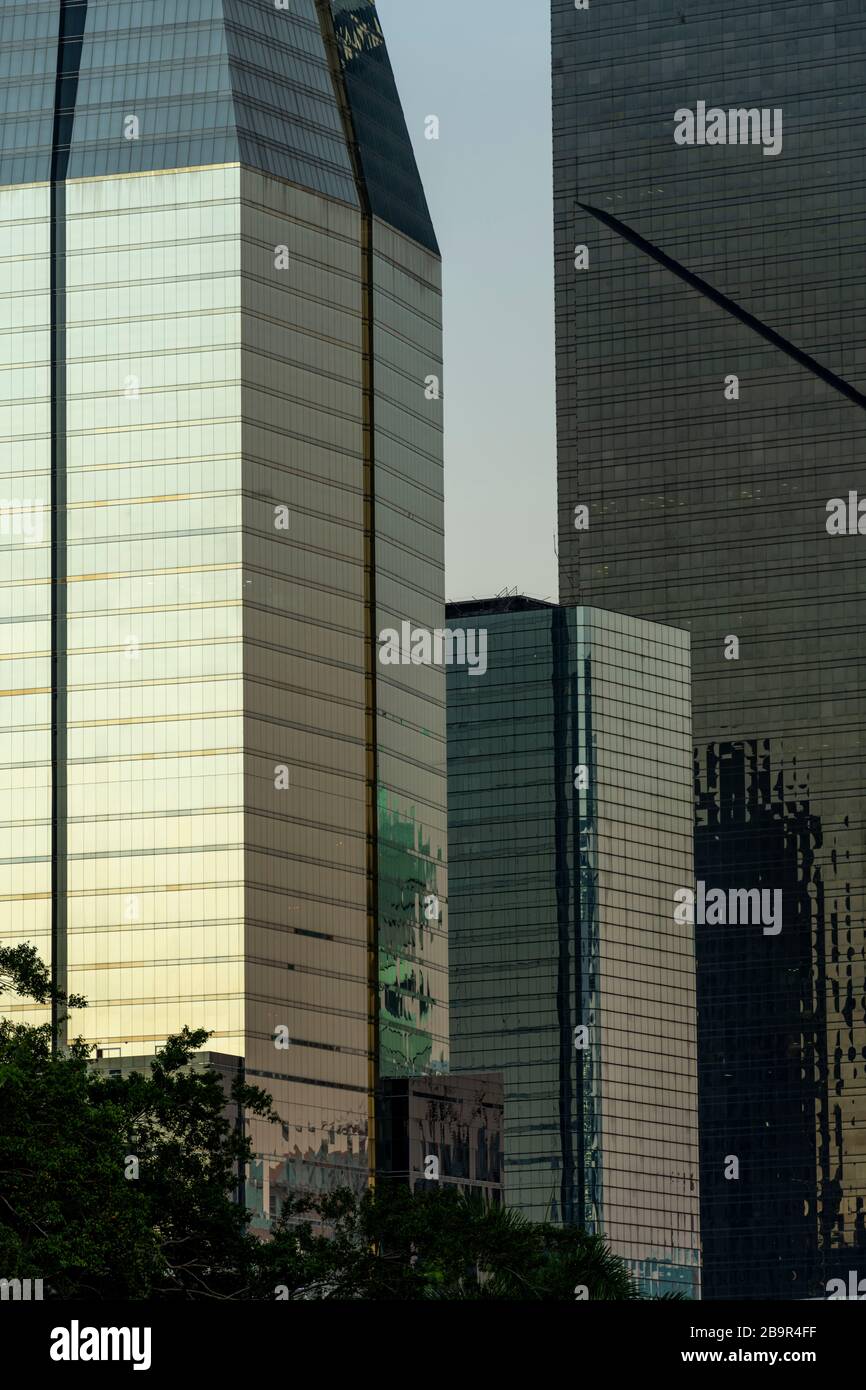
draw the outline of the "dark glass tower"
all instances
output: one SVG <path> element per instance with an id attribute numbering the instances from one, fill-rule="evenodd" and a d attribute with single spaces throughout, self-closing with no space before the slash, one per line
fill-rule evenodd
<path id="1" fill-rule="evenodd" d="M 263 1078 L 285 1123 L 256 1133 L 265 1214 L 289 1188 L 366 1183 L 375 1159 L 376 1090 L 380 1079 L 423 1076 L 448 1066 L 444 672 L 431 667 L 378 668 L 376 633 L 406 621 L 433 629 L 444 620 L 441 392 L 441 262 L 374 3 L 349 0 L 0 0 L 0 475 L 3 694 L 0 758 L 3 845 L 0 938 L 34 942 L 59 982 L 90 1000 L 74 1024 L 111 1059 L 141 1056 L 184 1024 L 211 1029 L 213 1051 L 244 1058 L 248 1076 Z"/>
<path id="2" fill-rule="evenodd" d="M 697 926 L 702 1223 L 705 1297 L 812 1297 L 866 1258 L 866 1030 L 864 906 L 866 566 L 861 535 L 827 533 L 827 503 L 863 486 L 866 367 L 862 249 L 866 191 L 859 113 L 866 67 L 866 16 L 860 3 L 712 2 L 593 0 L 587 9 L 552 0 L 561 600 L 599 605 L 691 628 L 694 684 L 696 875 L 708 885 L 780 890 L 784 930 L 771 936 L 752 926 Z M 781 148 L 762 137 L 774 129 Z"/>
<path id="3" fill-rule="evenodd" d="M 506 1202 L 532 1220 L 577 1225 L 604 1238 L 648 1292 L 678 1291 L 698 1297 L 700 1276 L 694 942 L 691 924 L 674 919 L 675 893 L 693 879 L 689 635 L 668 627 L 590 608 L 568 609 L 521 596 L 448 604 L 449 625 L 485 631 L 489 666 L 482 678 L 457 665 L 448 669 L 448 767 L 452 1068 L 502 1074 L 505 1100 L 503 1172 Z"/>

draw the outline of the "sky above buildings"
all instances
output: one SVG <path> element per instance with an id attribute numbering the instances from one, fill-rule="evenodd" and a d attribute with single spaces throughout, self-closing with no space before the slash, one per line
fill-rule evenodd
<path id="1" fill-rule="evenodd" d="M 500 0 L 376 0 L 444 261 L 446 561 L 446 589 L 449 600 L 488 596 L 507 589 L 556 600 L 555 413 L 553 258 L 549 7 L 544 3 L 503 6 Z M 427 116 L 439 117 L 439 140 L 425 138 Z"/>

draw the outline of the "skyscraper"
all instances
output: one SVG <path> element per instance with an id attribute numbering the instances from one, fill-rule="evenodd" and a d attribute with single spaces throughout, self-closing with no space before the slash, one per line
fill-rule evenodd
<path id="1" fill-rule="evenodd" d="M 709 886 L 781 893 L 784 926 L 778 935 L 715 922 L 697 926 L 702 1222 L 705 1297 L 820 1297 L 828 1280 L 854 1268 L 866 1245 L 866 966 L 864 854 L 863 541 L 853 529 L 832 520 L 862 484 L 866 357 L 861 328 L 865 293 L 859 262 L 866 189 L 857 111 L 866 63 L 866 23 L 861 6 L 847 3 L 708 3 L 552 0 L 561 601 L 604 606 L 692 630 L 697 876 Z"/>
<path id="2" fill-rule="evenodd" d="M 0 4 L 0 257 L 2 261 L 0 472 L 3 476 L 3 941 L 34 941 L 60 983 L 90 1000 L 72 1022 L 108 1056 L 143 1055 L 184 1024 L 212 1029 L 214 1052 L 240 1056 L 291 1119 L 275 1142 L 271 1126 L 253 1136 L 279 1184 L 319 1187 L 366 1180 L 373 1156 L 377 1079 L 440 1070 L 447 1064 L 444 676 L 437 668 L 378 669 L 374 634 L 404 620 L 435 627 L 443 613 L 440 258 L 374 4 L 350 0 L 151 0 L 3 0 Z"/>
<path id="3" fill-rule="evenodd" d="M 675 918 L 676 895 L 693 876 L 689 646 L 685 632 L 591 608 L 567 609 L 525 597 L 448 605 L 449 623 L 486 631 L 487 669 L 483 676 L 457 665 L 448 672 L 448 731 L 452 1068 L 502 1072 L 505 1096 L 504 1200 L 532 1219 L 579 1226 L 604 1237 L 648 1292 L 680 1291 L 695 1298 L 700 1288 L 700 1262 L 694 942 L 691 924 Z"/>

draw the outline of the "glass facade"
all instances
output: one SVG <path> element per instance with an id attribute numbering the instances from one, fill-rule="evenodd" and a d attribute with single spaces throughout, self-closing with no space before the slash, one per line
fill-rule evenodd
<path id="1" fill-rule="evenodd" d="M 67 177 L 74 178 L 240 162 L 357 206 L 359 200 L 315 0 L 292 0 L 291 8 L 277 9 L 272 0 L 154 0 L 144 5 L 125 0 L 1 0 L 0 35 L 4 53 L 0 102 L 0 185 L 39 181 L 52 177 L 52 109 L 65 114 L 54 139 L 68 161 Z"/>
<path id="2" fill-rule="evenodd" d="M 692 630 L 697 876 L 709 886 L 782 892 L 783 930 L 772 936 L 741 926 L 697 926 L 703 1231 L 706 1296 L 734 1298 L 821 1297 L 830 1278 L 846 1277 L 866 1245 L 866 1048 L 862 746 L 866 721 L 862 692 L 863 564 L 858 536 L 827 533 L 827 502 L 859 487 L 865 357 L 859 248 L 866 193 L 857 119 L 866 54 L 863 6 L 843 0 L 817 5 L 771 0 L 759 5 L 610 1 L 579 12 L 570 0 L 552 0 L 561 600 L 597 604 Z M 766 122 L 780 136 L 779 148 L 709 134 L 701 119 L 714 111 Z"/>
<path id="3" fill-rule="evenodd" d="M 336 40 L 357 138 L 365 185 L 373 215 L 438 256 L 438 246 L 417 169 L 379 19 L 371 0 L 331 0 Z"/>
<path id="4" fill-rule="evenodd" d="M 372 443 L 371 581 L 374 637 L 405 622 L 429 632 L 442 626 L 444 579 L 444 496 L 442 418 L 442 286 L 438 250 L 375 6 L 358 0 L 331 0 L 332 40 L 347 99 L 365 211 L 365 254 L 370 295 L 369 412 L 366 424 Z M 445 705 L 444 672 L 434 665 L 387 666 L 378 662 L 370 675 L 376 709 L 375 752 L 377 866 L 376 903 L 379 985 L 377 1041 L 380 1075 L 386 1078 L 448 1069 L 448 1029 Z"/>
<path id="5" fill-rule="evenodd" d="M 0 477 L 0 562 L 3 689 L 0 740 L 2 827 L 2 922 L 7 945 L 21 939 L 33 942 L 46 962 L 51 960 L 52 828 L 51 724 L 52 720 L 52 562 L 50 536 L 52 414 L 51 405 L 51 281 L 50 188 L 44 185 L 0 190 L 0 260 L 14 271 L 5 275 L 0 289 Z"/>
<path id="6" fill-rule="evenodd" d="M 451 1075 L 444 1077 L 387 1079 L 383 1083 L 383 1121 L 379 1140 L 383 1167 L 391 1177 L 415 1190 L 448 1187 L 481 1195 L 490 1203 L 502 1204 L 503 1080 L 497 1075 Z"/>
<path id="7" fill-rule="evenodd" d="M 488 669 L 482 678 L 456 665 L 448 671 L 448 733 L 452 1062 L 455 1071 L 494 1070 L 503 1074 L 505 1099 L 504 1198 L 534 1220 L 576 1224 L 604 1236 L 650 1292 L 678 1289 L 696 1297 L 700 1280 L 694 949 L 692 927 L 674 920 L 675 893 L 693 881 L 689 643 L 685 632 L 590 608 L 566 609 L 520 598 L 448 605 L 449 623 L 487 632 Z"/>
<path id="8" fill-rule="evenodd" d="M 444 671 L 435 665 L 379 666 L 376 674 L 379 879 L 378 906 L 380 969 L 379 1067 L 385 1077 L 448 1069 L 447 839 Z M 405 623 L 429 631 L 443 626 L 444 549 L 442 403 L 425 397 L 424 381 L 428 372 L 442 379 L 441 286 L 433 256 L 375 218 L 372 239 L 375 496 L 375 565 L 377 634 Z"/>
<path id="9" fill-rule="evenodd" d="M 254 1137 L 270 1196 L 262 1217 L 279 1212 L 281 1191 L 367 1181 L 374 1158 L 376 1092 L 380 1076 L 424 1074 L 447 1066 L 444 672 L 432 668 L 379 676 L 374 635 L 381 623 L 404 617 L 436 627 L 444 618 L 441 402 L 424 394 L 428 375 L 441 376 L 441 269 L 435 247 L 388 223 L 366 185 L 350 93 L 328 4 L 297 0 L 285 11 L 264 0 L 191 0 L 184 5 L 95 0 L 19 5 L 0 3 L 0 101 L 27 118 L 1 127 L 0 256 L 9 271 L 0 290 L 1 581 L 4 587 L 2 940 L 32 940 L 59 980 L 90 1000 L 72 1023 L 113 1057 L 146 1054 L 184 1024 L 212 1029 L 214 1050 L 244 1058 L 247 1075 L 271 1090 L 283 1127 L 259 1126 Z M 384 49 L 362 81 L 369 108 L 376 73 L 382 74 L 384 116 L 412 207 L 426 209 Z M 432 921 L 422 907 L 432 894 L 442 905 Z"/>

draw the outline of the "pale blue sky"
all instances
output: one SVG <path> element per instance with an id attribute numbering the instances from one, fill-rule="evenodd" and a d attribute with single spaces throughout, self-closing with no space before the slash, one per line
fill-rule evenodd
<path id="1" fill-rule="evenodd" d="M 521 5 L 490 0 L 376 0 L 443 257 L 445 344 L 446 582 L 448 599 L 489 596 L 507 587 L 542 598 L 556 598 L 555 423 L 549 5 L 543 0 Z M 430 113 L 440 117 L 440 140 L 425 140 L 424 120 Z"/>

